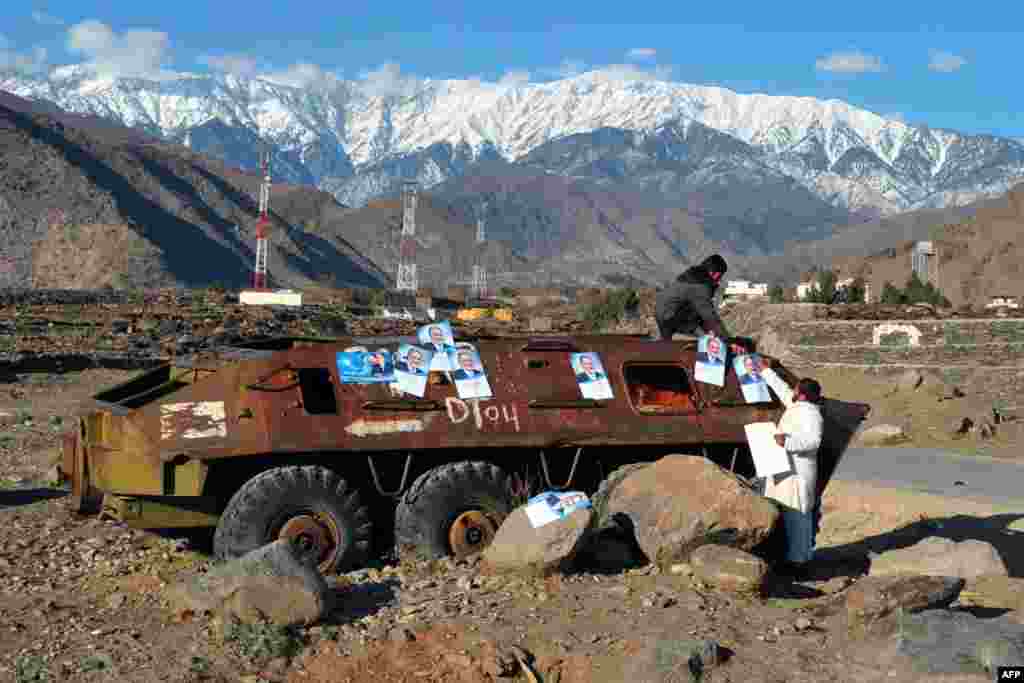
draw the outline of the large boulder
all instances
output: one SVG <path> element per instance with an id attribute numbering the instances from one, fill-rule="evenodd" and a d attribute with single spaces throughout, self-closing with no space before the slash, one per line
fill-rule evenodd
<path id="1" fill-rule="evenodd" d="M 897 425 L 887 424 L 879 424 L 865 430 L 861 433 L 859 441 L 862 445 L 871 446 L 891 445 L 905 442 L 909 438 L 903 429 Z"/>
<path id="2" fill-rule="evenodd" d="M 281 539 L 251 552 L 238 559 L 226 562 L 187 582 L 170 587 L 167 596 L 171 609 L 178 615 L 211 613 L 226 618 L 232 617 L 244 623 L 267 621 L 281 625 L 310 625 L 322 619 L 331 608 L 331 593 L 325 580 L 317 568 L 316 558 L 303 550 L 296 539 Z"/>
<path id="3" fill-rule="evenodd" d="M 901 575 L 880 577 L 864 577 L 847 591 L 845 600 L 847 615 L 847 623 L 850 634 L 856 637 L 871 635 L 889 636 L 897 630 L 901 613 L 911 613 L 933 608 L 949 606 L 956 599 L 964 585 L 964 580 L 959 578 L 916 575 Z"/>
<path id="4" fill-rule="evenodd" d="M 913 668 L 923 673 L 934 674 L 987 674 L 992 677 L 999 666 L 1019 666 L 1024 663 L 1024 626 L 1013 622 L 1005 616 L 995 618 L 981 619 L 967 612 L 957 612 L 942 610 L 931 610 L 903 617 L 898 650 L 909 658 Z"/>
<path id="5" fill-rule="evenodd" d="M 491 543 L 485 550 L 482 559 L 487 568 L 496 571 L 507 571 L 545 574 L 569 569 L 577 553 L 584 544 L 592 519 L 592 507 L 578 508 L 562 518 L 534 528 L 527 514 L 525 506 L 521 506 L 506 517 Z"/>
<path id="6" fill-rule="evenodd" d="M 978 540 L 968 540 L 957 542 L 942 537 L 928 537 L 911 546 L 882 553 L 871 558 L 869 574 L 873 576 L 883 576 L 903 573 L 936 576 L 951 576 L 969 579 L 984 575 L 1008 576 L 1008 570 L 998 551 L 989 543 Z"/>
<path id="7" fill-rule="evenodd" d="M 986 608 L 1014 610 L 1019 613 L 1024 613 L 1024 578 L 1011 577 L 997 574 L 976 576 L 968 579 L 959 599 L 962 604 Z"/>
<path id="8" fill-rule="evenodd" d="M 772 501 L 758 494 L 736 476 L 707 459 L 692 455 L 669 455 L 650 465 L 629 474 L 610 492 L 606 504 L 610 517 L 625 516 L 632 526 L 638 542 L 648 559 L 664 567 L 687 560 L 696 547 L 711 544 L 725 545 L 749 551 L 766 539 L 779 519 L 779 509 Z"/>
<path id="9" fill-rule="evenodd" d="M 762 559 L 736 548 L 713 544 L 699 547 L 691 553 L 690 564 L 694 577 L 706 584 L 741 593 L 761 594 L 765 579 L 768 573 L 768 566 Z"/>

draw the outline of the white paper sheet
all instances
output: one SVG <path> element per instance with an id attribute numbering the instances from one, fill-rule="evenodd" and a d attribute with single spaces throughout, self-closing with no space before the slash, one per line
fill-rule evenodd
<path id="1" fill-rule="evenodd" d="M 778 431 L 776 424 L 771 422 L 745 424 L 745 430 L 757 476 L 764 477 L 785 473 L 792 472 L 789 455 L 784 448 L 778 445 L 774 438 Z"/>

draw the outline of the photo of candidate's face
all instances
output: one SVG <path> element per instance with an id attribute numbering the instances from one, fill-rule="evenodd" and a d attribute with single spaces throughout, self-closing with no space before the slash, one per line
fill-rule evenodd
<path id="1" fill-rule="evenodd" d="M 444 343 L 444 334 L 442 329 L 438 326 L 431 326 L 429 329 L 429 336 L 432 343 L 440 345 L 440 344 Z"/>
<path id="2" fill-rule="evenodd" d="M 414 348 L 407 353 L 406 360 L 409 368 L 414 370 L 422 368 L 424 363 L 422 354 L 419 350 Z"/>
<path id="3" fill-rule="evenodd" d="M 593 358 L 588 355 L 581 356 L 579 361 L 582 371 L 588 374 L 592 374 L 594 371 L 594 365 Z"/>
<path id="4" fill-rule="evenodd" d="M 383 355 L 379 353 L 374 353 L 369 356 L 369 360 L 370 364 L 382 367 L 385 365 L 385 360 Z"/>
<path id="5" fill-rule="evenodd" d="M 458 362 L 461 368 L 467 372 L 475 370 L 475 364 L 473 354 L 467 351 L 460 351 L 457 355 Z"/>
<path id="6" fill-rule="evenodd" d="M 707 347 L 707 354 L 712 357 L 721 357 L 721 349 L 722 349 L 720 340 L 716 337 L 712 337 L 708 340 Z"/>
<path id="7" fill-rule="evenodd" d="M 743 362 L 746 373 L 756 378 L 760 378 L 761 364 L 751 355 L 745 355 Z"/>

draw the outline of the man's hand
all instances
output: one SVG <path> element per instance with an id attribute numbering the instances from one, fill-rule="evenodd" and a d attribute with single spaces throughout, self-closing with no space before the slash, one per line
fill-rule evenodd
<path id="1" fill-rule="evenodd" d="M 785 447 L 785 441 L 787 434 L 775 434 L 774 438 L 777 444 L 781 447 Z"/>

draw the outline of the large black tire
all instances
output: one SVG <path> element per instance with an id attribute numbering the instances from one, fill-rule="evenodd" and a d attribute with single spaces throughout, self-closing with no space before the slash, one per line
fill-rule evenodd
<path id="1" fill-rule="evenodd" d="M 400 556 L 434 559 L 450 556 L 461 558 L 481 551 L 489 544 L 498 528 L 513 508 L 508 475 L 502 470 L 491 463 L 466 461 L 440 466 L 426 472 L 416 479 L 407 491 L 397 507 L 395 526 L 395 545 Z"/>
<path id="2" fill-rule="evenodd" d="M 601 483 L 598 489 L 591 498 L 592 510 L 592 528 L 601 529 L 616 525 L 615 521 L 609 513 L 607 506 L 608 500 L 615 487 L 631 474 L 653 464 L 650 462 L 638 462 L 624 465 L 612 471 Z"/>
<path id="3" fill-rule="evenodd" d="M 358 492 L 332 471 L 318 466 L 286 466 L 265 471 L 249 480 L 233 495 L 221 516 L 214 535 L 214 553 L 218 558 L 227 559 L 238 557 L 283 537 L 300 537 L 306 547 L 316 554 L 321 572 L 325 573 L 350 571 L 363 565 L 368 557 L 372 527 L 366 507 L 361 505 Z"/>

